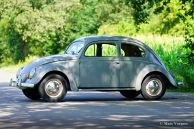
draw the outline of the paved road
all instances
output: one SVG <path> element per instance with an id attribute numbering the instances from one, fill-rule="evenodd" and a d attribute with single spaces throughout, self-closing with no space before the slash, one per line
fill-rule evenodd
<path id="1" fill-rule="evenodd" d="M 0 82 L 0 128 L 4 129 L 9 128 L 19 129 L 26 128 L 30 128 L 34 129 L 45 128 L 50 129 L 61 128 L 78 129 L 83 128 L 90 129 L 95 128 L 99 129 L 112 128 L 118 129 L 119 128 L 126 128 L 133 127 L 140 128 L 144 127 L 155 128 L 165 128 L 174 127 L 182 129 L 183 128 L 190 128 L 194 127 L 194 94 L 172 93 L 168 93 L 164 96 L 162 100 L 156 101 L 146 101 L 140 96 L 133 100 L 128 100 L 123 97 L 117 92 L 81 92 L 77 93 L 73 92 L 69 92 L 63 102 L 57 103 L 47 103 L 40 101 L 32 101 L 26 98 L 25 97 L 20 90 L 13 88 L 8 86 L 8 83 Z"/>
<path id="2" fill-rule="evenodd" d="M 161 100 L 157 101 L 146 101 L 140 96 L 133 100 L 128 100 L 120 95 L 118 92 L 76 92 L 69 92 L 63 102 L 57 103 L 46 103 L 42 101 L 33 101 L 28 99 L 24 96 L 20 90 L 13 88 L 8 86 L 9 79 L 15 75 L 16 70 L 9 69 L 5 70 L 0 69 L 0 129 L 12 128 L 16 129 L 20 129 L 24 128 L 29 129 L 37 129 L 42 128 L 53 129 L 60 128 L 77 129 L 84 128 L 88 129 L 95 128 L 99 129 L 112 128 L 118 129 L 119 128 L 129 128 L 133 127 L 140 128 L 144 127 L 155 128 L 168 128 L 175 127 L 176 129 L 189 128 L 194 128 L 194 94 L 185 93 L 167 93 Z"/>

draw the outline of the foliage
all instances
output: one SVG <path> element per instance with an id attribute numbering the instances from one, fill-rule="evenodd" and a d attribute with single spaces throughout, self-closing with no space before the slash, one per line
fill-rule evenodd
<path id="1" fill-rule="evenodd" d="M 69 43 L 73 41 L 76 38 L 80 37 L 80 35 L 85 36 L 95 34 L 97 33 L 97 29 L 100 25 L 100 21 L 95 11 L 95 7 L 94 9 L 92 5 L 95 3 L 87 3 L 84 5 L 78 5 L 68 8 L 67 11 L 68 15 L 66 25 L 65 25 L 63 34 L 67 36 L 66 37 L 65 41 Z"/>
<path id="2" fill-rule="evenodd" d="M 132 18 L 128 18 L 130 19 L 126 19 L 125 21 L 123 20 L 124 21 L 120 21 L 116 24 L 104 24 L 98 29 L 98 33 L 104 35 L 102 34 L 112 35 L 116 35 L 129 36 L 137 34 L 137 30 L 135 26 L 135 23 Z M 129 22 L 125 22 L 127 21 L 131 21 Z"/>
<path id="3" fill-rule="evenodd" d="M 192 1 L 176 0 L 142 0 L 138 1 L 134 0 L 61 0 L 19 0 L 15 1 L 9 0 L 0 0 L 0 44 L 1 42 L 0 62 L 15 63 L 25 59 L 26 57 L 35 55 L 40 56 L 58 53 L 62 51 L 66 46 L 76 38 L 83 36 L 100 34 L 117 35 L 126 35 L 128 36 L 140 34 L 160 34 L 181 35 L 185 34 L 186 42 L 189 42 L 186 46 L 190 51 L 187 56 L 191 61 L 192 53 L 192 37 L 193 33 L 188 30 L 193 30 L 191 25 L 193 25 L 193 6 Z"/>
<path id="4" fill-rule="evenodd" d="M 185 11 L 185 14 L 183 18 L 185 23 L 185 41 L 186 43 L 185 48 L 189 49 L 189 50 L 186 55 L 187 60 L 188 58 L 188 63 L 191 64 L 193 64 L 194 62 L 194 5 L 193 3 L 194 1 L 191 1 L 191 3 L 187 2 L 186 1 L 186 6 L 184 7 Z"/>
<path id="5" fill-rule="evenodd" d="M 1 32 L 0 39 L 1 43 L 3 47 L 1 52 L 0 61 L 10 63 L 16 63 L 23 60 L 27 57 L 31 55 L 35 55 L 40 56 L 58 53 L 63 47 L 65 43 L 64 40 L 64 36 L 62 35 L 63 29 L 65 26 L 67 15 L 65 12 L 67 7 L 71 6 L 77 2 L 68 0 L 70 1 L 64 0 L 66 1 L 54 0 L 56 1 L 50 0 L 37 0 L 33 1 L 29 0 L 24 0 L 12 1 L 2 0 L 0 7 L 0 34 Z M 9 57 L 9 59 L 6 58 Z"/>

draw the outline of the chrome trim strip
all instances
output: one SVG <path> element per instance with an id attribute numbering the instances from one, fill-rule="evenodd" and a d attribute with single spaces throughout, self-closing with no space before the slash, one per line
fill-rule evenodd
<path id="1" fill-rule="evenodd" d="M 122 87 L 124 88 L 120 87 L 119 89 L 119 87 L 105 88 L 100 87 L 98 88 L 92 88 L 94 89 L 88 88 L 79 88 L 80 91 L 114 91 L 127 90 L 137 90 L 133 87 L 127 87 L 129 88 Z"/>

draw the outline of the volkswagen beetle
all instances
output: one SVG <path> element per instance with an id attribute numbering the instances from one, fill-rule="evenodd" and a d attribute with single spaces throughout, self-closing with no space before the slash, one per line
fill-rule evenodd
<path id="1" fill-rule="evenodd" d="M 62 101 L 68 91 L 90 90 L 103 91 L 119 91 L 124 96 L 131 99 L 141 94 L 147 100 L 153 100 L 160 99 L 165 93 L 167 87 L 178 87 L 171 73 L 167 69 L 161 60 L 152 49 L 143 43 L 135 39 L 122 36 L 89 36 L 87 37 L 79 38 L 71 43 L 66 49 L 64 54 L 61 54 L 44 57 L 34 61 L 23 67 L 18 70 L 15 81 L 11 79 L 10 85 L 17 87 L 22 90 L 23 94 L 27 97 L 33 100 L 42 99 L 45 101 L 52 102 Z"/>

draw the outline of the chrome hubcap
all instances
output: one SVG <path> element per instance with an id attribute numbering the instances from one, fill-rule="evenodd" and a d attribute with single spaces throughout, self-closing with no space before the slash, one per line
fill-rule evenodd
<path id="1" fill-rule="evenodd" d="M 46 83 L 45 90 L 47 94 L 48 95 L 52 97 L 56 97 L 60 95 L 63 89 L 63 85 L 62 85 L 61 81 L 60 81 L 56 79 L 51 79 L 53 80 L 48 81 L 48 83 Z"/>
<path id="2" fill-rule="evenodd" d="M 158 78 L 157 80 L 156 78 L 151 80 L 147 83 L 146 88 L 146 90 L 149 95 L 152 96 L 156 96 L 160 94 L 162 90 L 162 83 Z"/>

